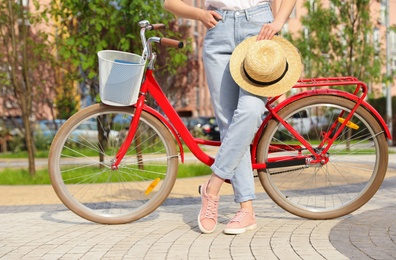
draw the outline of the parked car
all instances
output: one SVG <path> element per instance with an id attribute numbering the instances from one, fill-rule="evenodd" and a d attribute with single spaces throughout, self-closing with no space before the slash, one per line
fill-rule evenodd
<path id="1" fill-rule="evenodd" d="M 312 122 L 311 117 L 308 110 L 303 110 L 296 113 L 290 117 L 287 121 L 295 130 L 301 134 L 308 134 L 310 131 L 312 126 Z M 284 126 L 281 126 L 280 129 L 284 131 L 286 130 Z"/>
<path id="2" fill-rule="evenodd" d="M 205 137 L 211 140 L 220 140 L 220 134 L 218 125 L 215 117 L 194 117 L 196 118 L 192 118 L 184 120 L 185 123 L 192 134 L 196 137 Z"/>
<path id="3" fill-rule="evenodd" d="M 62 119 L 55 119 L 53 120 L 41 120 L 36 123 L 35 126 L 34 132 L 36 137 L 37 136 L 40 135 L 46 138 L 54 139 L 53 138 L 61 126 L 66 120 Z"/>
<path id="4" fill-rule="evenodd" d="M 79 140 L 83 141 L 83 140 L 91 142 L 96 142 L 98 139 L 98 129 L 97 122 L 93 121 L 86 121 L 80 125 L 74 130 L 73 131 L 70 137 L 74 139 L 75 140 Z M 118 131 L 110 130 L 109 137 L 109 139 L 114 139 L 118 137 L 119 136 L 119 132 Z"/>
<path id="5" fill-rule="evenodd" d="M 21 118 L 11 118 L 1 119 L 0 117 L 0 132 L 9 134 L 9 135 L 13 136 L 17 136 L 22 137 L 23 135 L 23 133 L 21 129 L 23 129 L 23 122 Z"/>

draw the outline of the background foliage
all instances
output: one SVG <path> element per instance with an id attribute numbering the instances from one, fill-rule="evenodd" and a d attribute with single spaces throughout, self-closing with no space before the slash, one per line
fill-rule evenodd
<path id="1" fill-rule="evenodd" d="M 142 20 L 147 20 L 152 23 L 162 23 L 169 25 L 174 18 L 168 12 L 164 12 L 161 0 L 154 0 L 149 2 L 142 0 L 121 0 L 117 1 L 101 0 L 82 1 L 78 0 L 65 0 L 61 1 L 53 1 L 48 11 L 57 24 L 58 29 L 56 41 L 60 64 L 69 64 L 67 72 L 64 77 L 67 84 L 77 79 L 83 88 L 81 92 L 82 98 L 87 98 L 83 95 L 89 95 L 92 101 L 99 101 L 98 63 L 97 52 L 106 49 L 117 50 L 134 53 L 140 55 L 142 51 L 142 44 L 140 38 L 140 28 L 137 23 Z M 170 49 L 159 49 L 158 55 L 166 58 L 161 60 L 164 64 L 159 64 L 159 68 L 166 63 L 167 73 L 174 74 L 186 61 L 187 48 L 184 52 Z M 146 36 L 151 37 L 154 33 L 158 36 L 166 35 L 166 37 L 182 38 L 177 30 L 169 30 L 150 32 Z M 62 101 L 65 107 L 68 102 Z M 63 115 L 67 117 L 71 115 Z"/>
<path id="2" fill-rule="evenodd" d="M 304 72 L 306 77 L 354 76 L 367 83 L 368 85 L 381 82 L 384 78 L 381 69 L 384 60 L 379 43 L 373 38 L 375 25 L 371 20 L 370 13 L 371 1 L 367 0 L 344 1 L 340 0 L 330 1 L 330 6 L 324 6 L 321 0 L 313 0 L 304 2 L 304 6 L 309 13 L 301 20 L 303 28 L 297 36 L 287 35 L 295 44 L 301 53 L 304 63 Z"/>

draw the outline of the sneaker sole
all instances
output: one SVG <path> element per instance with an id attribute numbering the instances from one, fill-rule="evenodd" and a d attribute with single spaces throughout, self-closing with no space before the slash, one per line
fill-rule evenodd
<path id="1" fill-rule="evenodd" d="M 252 230 L 256 228 L 257 226 L 257 224 L 253 224 L 253 225 L 248 226 L 244 228 L 230 229 L 225 228 L 223 232 L 226 234 L 233 235 L 241 234 L 249 230 Z"/>
<path id="2" fill-rule="evenodd" d="M 217 223 L 215 226 L 212 230 L 207 230 L 204 228 L 203 227 L 201 224 L 200 219 L 201 212 L 199 212 L 198 218 L 197 222 L 198 220 L 198 225 L 201 232 L 205 234 L 209 234 L 214 233 L 212 232 L 216 229 Z"/>

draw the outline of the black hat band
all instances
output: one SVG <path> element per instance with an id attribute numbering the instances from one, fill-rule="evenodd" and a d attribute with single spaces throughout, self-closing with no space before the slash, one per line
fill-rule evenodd
<path id="1" fill-rule="evenodd" d="M 268 82 L 258 81 L 252 78 L 247 72 L 245 68 L 245 63 L 243 63 L 243 69 L 245 74 L 248 79 L 254 83 L 259 85 L 266 86 L 274 84 L 280 81 L 286 74 L 288 70 L 288 63 L 286 60 L 286 64 L 285 69 L 281 76 L 274 80 L 275 81 Z"/>

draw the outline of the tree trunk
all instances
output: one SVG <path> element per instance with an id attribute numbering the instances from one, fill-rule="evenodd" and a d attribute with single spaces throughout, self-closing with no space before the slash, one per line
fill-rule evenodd
<path id="1" fill-rule="evenodd" d="M 33 134 L 29 117 L 25 112 L 23 115 L 23 122 L 25 131 L 25 135 L 26 145 L 28 156 L 28 167 L 29 173 L 32 177 L 36 174 L 35 163 L 35 148 Z"/>
<path id="2" fill-rule="evenodd" d="M 25 131 L 24 132 L 28 156 L 28 161 L 29 165 L 28 167 L 30 175 L 33 176 L 36 174 L 35 167 L 35 152 L 33 134 L 30 122 L 30 117 L 32 113 L 32 105 L 33 93 L 29 75 L 29 64 L 27 50 L 28 29 L 26 25 L 27 20 L 25 15 L 22 0 L 19 0 L 20 10 L 17 18 L 14 17 L 13 8 L 13 1 L 9 0 L 9 12 L 10 16 L 9 25 L 10 34 L 12 45 L 11 55 L 9 55 L 9 61 L 11 69 L 10 73 L 12 85 L 14 89 L 16 98 L 21 111 Z M 17 42 L 17 33 L 14 26 L 17 24 L 20 19 L 19 30 L 19 45 Z"/>
<path id="3" fill-rule="evenodd" d="M 33 131 L 32 126 L 29 119 L 32 113 L 33 92 L 32 87 L 29 76 L 29 64 L 27 52 L 28 38 L 28 29 L 26 25 L 27 20 L 22 7 L 21 10 L 22 26 L 21 24 L 22 32 L 22 59 L 23 67 L 22 72 L 25 85 L 26 92 L 23 96 L 25 97 L 26 109 L 23 114 L 23 119 L 25 127 L 26 146 L 27 146 L 28 157 L 29 167 L 28 165 L 30 175 L 34 176 L 36 174 L 35 165 L 35 145 L 33 135 Z M 19 0 L 20 5 L 23 6 L 23 1 Z"/>

